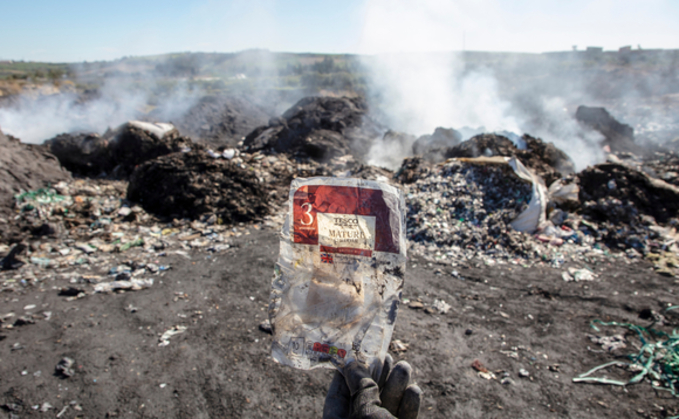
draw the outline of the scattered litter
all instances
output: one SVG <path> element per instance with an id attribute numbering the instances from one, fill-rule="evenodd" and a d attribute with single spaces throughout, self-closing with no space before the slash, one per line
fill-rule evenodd
<path id="1" fill-rule="evenodd" d="M 77 296 L 84 291 L 74 287 L 67 287 L 65 288 L 61 288 L 59 291 L 58 295 L 61 296 L 65 296 L 72 297 Z"/>
<path id="2" fill-rule="evenodd" d="M 63 378 L 67 378 L 72 377 L 75 373 L 73 368 L 75 361 L 72 359 L 67 357 L 63 357 L 55 367 L 56 374 L 61 376 Z"/>
<path id="3" fill-rule="evenodd" d="M 501 381 L 500 381 L 502 385 L 513 385 L 515 384 L 514 380 L 513 380 L 509 377 L 506 377 L 502 378 Z"/>
<path id="4" fill-rule="evenodd" d="M 433 304 L 433 308 L 437 310 L 440 314 L 447 314 L 448 312 L 451 308 L 451 306 L 444 301 L 435 299 Z"/>
<path id="5" fill-rule="evenodd" d="M 472 368 L 476 370 L 481 377 L 488 380 L 496 378 L 494 374 L 487 369 L 477 358 L 476 360 L 474 360 L 472 364 Z"/>
<path id="6" fill-rule="evenodd" d="M 170 341 L 169 342 L 170 338 L 176 335 L 183 333 L 187 330 L 186 326 L 177 325 L 173 327 L 174 328 L 168 330 L 163 333 L 159 340 L 159 342 L 158 346 L 165 346 L 169 345 Z"/>
<path id="7" fill-rule="evenodd" d="M 590 335 L 589 338 L 593 343 L 600 344 L 603 350 L 608 352 L 612 352 L 617 350 L 627 348 L 626 341 L 623 335 L 619 334 L 612 336 L 596 336 Z"/>
<path id="8" fill-rule="evenodd" d="M 392 341 L 389 348 L 393 353 L 399 353 L 406 352 L 408 349 L 409 345 L 397 339 L 396 340 L 392 340 Z"/>
<path id="9" fill-rule="evenodd" d="M 147 279 L 134 279 L 117 281 L 97 283 L 94 287 L 94 292 L 98 293 L 102 293 L 111 292 L 118 290 L 134 290 L 132 291 L 141 290 L 153 286 L 154 280 L 152 277 Z"/>
<path id="10" fill-rule="evenodd" d="M 271 324 L 269 319 L 266 319 L 260 323 L 259 326 L 259 330 L 260 330 L 266 333 L 271 334 L 273 333 Z"/>
<path id="11" fill-rule="evenodd" d="M 624 386 L 638 383 L 648 378 L 653 388 L 657 390 L 669 391 L 674 397 L 679 397 L 679 331 L 675 330 L 669 333 L 649 327 L 648 328 L 629 323 L 605 322 L 594 320 L 591 325 L 594 330 L 599 331 L 597 324 L 603 326 L 622 327 L 634 332 L 640 343 L 638 352 L 627 355 L 629 362 L 613 361 L 598 366 L 574 378 L 572 382 L 596 383 L 617 385 Z M 593 373 L 613 366 L 617 366 L 635 374 L 628 380 L 616 380 L 603 377 L 590 377 Z M 679 306 L 671 306 L 667 310 L 675 309 Z"/>
<path id="12" fill-rule="evenodd" d="M 572 268 L 568 268 L 568 273 L 569 277 L 576 282 L 585 281 L 592 281 L 598 276 L 591 271 L 587 269 L 579 269 L 571 267 Z M 563 278 L 566 279 L 566 277 Z"/>

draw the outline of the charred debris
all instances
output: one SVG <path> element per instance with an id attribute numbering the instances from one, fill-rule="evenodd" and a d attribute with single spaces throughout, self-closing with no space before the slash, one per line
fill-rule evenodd
<path id="1" fill-rule="evenodd" d="M 608 161 L 577 173 L 566 152 L 527 134 L 518 140 L 494 133 L 481 134 L 465 140 L 457 130 L 443 127 L 418 138 L 389 130 L 372 119 L 362 98 L 305 97 L 279 117 L 269 118 L 260 109 L 231 110 L 239 104 L 210 98 L 201 101 L 179 125 L 133 121 L 103 133 L 64 133 L 37 146 L 23 144 L 17 139 L 0 134 L 0 188 L 0 249 L 3 271 L 30 265 L 38 271 L 95 263 L 109 254 L 137 250 L 151 254 L 197 250 L 219 252 L 229 248 L 229 240 L 244 223 L 280 225 L 290 182 L 295 177 L 332 176 L 359 177 L 393 183 L 405 190 L 407 209 L 407 235 L 412 252 L 442 266 L 441 273 L 457 275 L 456 266 L 473 261 L 489 264 L 548 265 L 558 269 L 567 261 L 580 262 L 606 257 L 621 258 L 629 263 L 646 258 L 652 261 L 661 275 L 677 275 L 679 190 L 677 151 L 644 148 L 634 142 L 634 129 L 615 120 L 604 108 L 579 107 L 575 116 L 582 125 L 601 132 Z M 365 157 L 374 138 L 412 144 L 412 155 L 395 171 L 369 165 Z M 114 273 L 128 273 L 116 280 L 130 281 L 129 272 L 160 269 L 142 258 Z M 564 273 L 564 280 L 577 280 L 578 276 Z M 149 286 L 144 281 L 129 286 Z M 179 132 L 191 132 L 195 140 Z M 2 287 L 19 286 L 15 281 Z"/>

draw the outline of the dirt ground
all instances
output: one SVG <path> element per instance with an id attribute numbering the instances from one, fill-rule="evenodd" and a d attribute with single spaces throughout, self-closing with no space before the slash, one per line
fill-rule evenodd
<path id="1" fill-rule="evenodd" d="M 113 294 L 92 294 L 76 300 L 58 294 L 58 288 L 73 285 L 60 278 L 20 293 L 0 293 L 0 315 L 33 313 L 37 322 L 0 331 L 0 418 L 30 417 L 141 418 L 319 417 L 332 374 L 330 370 L 298 371 L 274 364 L 270 356 L 271 337 L 257 328 L 266 317 L 272 268 L 278 253 L 278 235 L 276 230 L 250 228 L 250 234 L 234 239 L 232 248 L 221 254 L 191 253 L 190 258 L 174 253 L 158 260 L 172 269 L 161 274 L 150 289 Z M 659 312 L 670 304 L 677 304 L 678 280 L 657 275 L 646 263 L 627 264 L 624 259 L 614 259 L 591 266 L 601 275 L 593 282 L 563 282 L 560 269 L 535 267 L 528 269 L 515 265 L 476 266 L 474 261 L 458 270 L 461 277 L 450 276 L 451 266 L 431 264 L 414 258 L 409 261 L 404 297 L 431 305 L 435 299 L 443 299 L 453 307 L 445 316 L 401 306 L 393 337 L 409 345 L 407 351 L 394 356 L 409 361 L 424 395 L 421 417 L 444 418 L 581 418 L 604 417 L 629 418 L 663 418 L 679 414 L 679 402 L 668 393 L 653 391 L 648 381 L 628 388 L 572 383 L 573 377 L 614 358 L 588 339 L 591 319 L 649 324 L 637 317 L 642 309 L 651 308 Z M 67 379 L 55 376 L 55 366 L 65 356 L 75 359 L 75 375 Z M 159 334 L 176 325 L 188 326 L 185 333 L 172 337 L 168 346 L 159 346 Z M 498 379 L 484 380 L 470 365 L 478 358 Z M 670 328 L 679 326 L 679 315 L 666 313 Z M 503 372 L 508 372 L 513 384 L 500 384 Z M 46 402 L 53 407 L 43 414 L 39 409 Z M 530 378 L 519 377 L 521 367 L 529 372 Z M 91 291 L 91 285 L 77 285 Z"/>

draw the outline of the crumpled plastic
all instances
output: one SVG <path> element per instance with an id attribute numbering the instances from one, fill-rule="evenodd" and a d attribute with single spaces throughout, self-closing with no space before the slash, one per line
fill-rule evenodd
<path id="1" fill-rule="evenodd" d="M 513 170 L 516 176 L 532 184 L 532 191 L 530 200 L 527 208 L 516 217 L 511 223 L 511 227 L 518 231 L 530 233 L 536 231 L 541 224 L 545 222 L 546 218 L 545 214 L 547 202 L 547 192 L 542 180 L 533 172 L 527 168 L 515 157 L 509 157 L 496 156 L 492 157 L 460 158 L 456 159 L 466 163 L 479 165 L 488 164 L 508 164 Z"/>
<path id="2" fill-rule="evenodd" d="M 354 359 L 373 364 L 383 360 L 389 346 L 404 283 L 406 255 L 405 222 L 405 206 L 402 192 L 394 186 L 367 180 L 346 178 L 297 178 L 291 184 L 288 214 L 281 233 L 279 260 L 275 267 L 269 307 L 269 315 L 273 330 L 272 357 L 276 362 L 303 370 L 340 367 Z"/>

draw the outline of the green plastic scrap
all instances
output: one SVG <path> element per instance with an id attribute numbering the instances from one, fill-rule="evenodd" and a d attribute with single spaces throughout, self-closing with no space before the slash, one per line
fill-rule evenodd
<path id="1" fill-rule="evenodd" d="M 51 188 L 41 188 L 34 191 L 23 192 L 14 196 L 16 201 L 21 202 L 26 202 L 31 201 L 40 204 L 48 204 L 54 202 L 59 202 L 63 201 L 67 199 L 67 197 L 59 194 Z"/>
<path id="2" fill-rule="evenodd" d="M 668 391 L 675 397 L 679 397 L 679 330 L 675 329 L 671 334 L 650 327 L 644 327 L 630 323 L 604 322 L 597 320 L 593 320 L 591 326 L 594 330 L 600 331 L 596 325 L 607 326 L 623 327 L 636 333 L 641 343 L 641 347 L 638 353 L 626 355 L 631 362 L 614 361 L 596 367 L 574 378 L 572 382 L 598 383 L 624 386 L 641 382 L 646 377 L 650 378 L 653 389 Z M 614 380 L 602 377 L 589 377 L 595 372 L 614 365 L 624 367 L 632 367 L 640 372 L 627 381 Z M 666 311 L 675 309 L 679 306 L 673 306 L 666 309 Z"/>
<path id="3" fill-rule="evenodd" d="M 133 247 L 142 246 L 144 245 L 144 240 L 141 238 L 138 239 L 130 242 L 128 242 L 121 245 L 120 246 L 119 251 L 122 252 L 126 251 Z"/>

